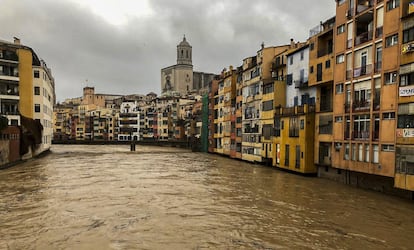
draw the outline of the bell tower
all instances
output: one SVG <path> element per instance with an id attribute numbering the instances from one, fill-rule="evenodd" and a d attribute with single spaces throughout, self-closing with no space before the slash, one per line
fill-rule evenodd
<path id="1" fill-rule="evenodd" d="M 190 44 L 186 41 L 186 38 L 184 34 L 183 40 L 177 46 L 177 64 L 180 65 L 192 65 L 192 48 Z"/>

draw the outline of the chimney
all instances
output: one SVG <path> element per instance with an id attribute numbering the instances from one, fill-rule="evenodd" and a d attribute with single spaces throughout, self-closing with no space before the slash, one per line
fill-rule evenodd
<path id="1" fill-rule="evenodd" d="M 14 44 L 16 44 L 20 45 L 20 39 L 16 37 L 12 37 L 14 38 Z"/>
<path id="2" fill-rule="evenodd" d="M 295 44 L 294 40 L 292 37 L 290 40 L 290 48 L 293 48 Z"/>

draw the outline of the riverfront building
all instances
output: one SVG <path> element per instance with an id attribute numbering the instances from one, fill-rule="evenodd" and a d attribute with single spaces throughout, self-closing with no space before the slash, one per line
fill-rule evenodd
<path id="1" fill-rule="evenodd" d="M 399 188 L 414 191 L 414 5 L 412 1 L 401 1 L 401 20 L 400 29 L 398 35 L 401 41 L 400 54 L 399 83 L 397 94 L 398 109 L 397 114 L 396 145 L 396 153 L 395 186 Z M 390 150 L 393 148 L 388 148 L 386 149 Z"/>
<path id="2" fill-rule="evenodd" d="M 23 138 L 28 133 L 34 135 L 34 141 L 31 142 L 32 145 L 25 145 L 21 151 L 25 154 L 23 158 L 29 158 L 42 152 L 50 149 L 53 131 L 52 126 L 53 106 L 55 102 L 55 91 L 54 80 L 50 70 L 44 61 L 39 58 L 32 48 L 22 45 L 19 38 L 14 38 L 14 42 L 0 41 L 0 113 L 8 119 L 8 125 L 23 127 Z"/>

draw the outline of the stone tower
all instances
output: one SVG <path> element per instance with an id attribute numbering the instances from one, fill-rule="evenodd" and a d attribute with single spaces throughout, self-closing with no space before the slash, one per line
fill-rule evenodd
<path id="1" fill-rule="evenodd" d="M 192 48 L 190 44 L 186 41 L 186 38 L 184 34 L 183 40 L 177 46 L 177 64 L 180 65 L 192 65 Z"/>

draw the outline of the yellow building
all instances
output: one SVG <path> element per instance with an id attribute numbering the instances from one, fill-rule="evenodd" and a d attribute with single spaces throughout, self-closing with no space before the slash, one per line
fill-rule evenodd
<path id="1" fill-rule="evenodd" d="M 54 80 L 49 69 L 46 65 L 44 61 L 39 59 L 35 52 L 29 47 L 22 45 L 19 39 L 15 38 L 13 44 L 5 41 L 0 41 L 0 91 L 1 113 L 6 115 L 9 120 L 10 125 L 20 125 L 20 115 L 37 121 L 43 126 L 41 138 L 41 144 L 37 146 L 33 152 L 29 148 L 29 153 L 22 158 L 30 157 L 50 149 L 52 139 L 53 131 L 52 121 L 53 117 L 53 107 L 55 100 L 55 91 Z"/>
<path id="2" fill-rule="evenodd" d="M 276 158 L 272 161 L 276 163 L 276 167 L 304 174 L 315 174 L 317 170 L 314 161 L 314 136 L 315 122 L 314 105 L 305 104 L 301 106 L 287 107 L 276 108 L 275 116 L 276 120 L 280 121 L 280 127 L 278 127 L 276 134 L 280 134 L 280 138 L 275 145 Z"/>
<path id="3" fill-rule="evenodd" d="M 316 87 L 308 86 L 309 50 L 309 45 L 305 43 L 295 43 L 291 39 L 291 44 L 288 50 L 276 55 L 273 62 L 272 73 L 275 80 L 274 84 L 275 88 L 275 100 L 281 100 L 276 103 L 274 119 L 273 156 L 272 165 L 284 169 L 305 174 L 316 174 L 316 167 L 314 163 L 315 104 L 316 94 Z"/>
<path id="4" fill-rule="evenodd" d="M 266 47 L 262 46 L 262 49 L 258 51 L 258 63 L 261 69 L 260 76 L 262 80 L 262 90 L 261 109 L 260 120 L 262 128 L 261 133 L 262 134 L 261 141 L 262 145 L 261 154 L 261 162 L 271 165 L 276 152 L 273 146 L 274 122 L 274 117 L 275 108 L 283 103 L 284 98 L 278 98 L 280 94 L 275 91 L 275 84 L 272 72 L 273 65 L 275 56 L 287 51 L 290 47 L 290 45 L 280 45 L 282 46 Z"/>

